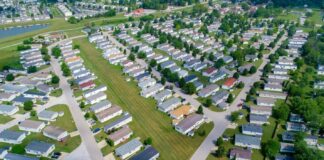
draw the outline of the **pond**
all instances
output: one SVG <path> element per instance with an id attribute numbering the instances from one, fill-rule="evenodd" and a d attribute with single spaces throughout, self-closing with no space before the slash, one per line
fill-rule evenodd
<path id="1" fill-rule="evenodd" d="M 0 29 L 0 39 L 9 37 L 18 35 L 37 30 L 43 29 L 48 27 L 50 25 L 46 24 L 34 24 L 36 25 L 21 26 L 6 28 L 4 29 Z"/>

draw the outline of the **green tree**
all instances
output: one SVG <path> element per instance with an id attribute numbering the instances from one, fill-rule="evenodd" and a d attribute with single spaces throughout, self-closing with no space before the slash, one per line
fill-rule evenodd
<path id="1" fill-rule="evenodd" d="M 14 75 L 10 73 L 10 74 L 7 75 L 6 78 L 7 81 L 13 81 L 15 79 Z"/>
<path id="2" fill-rule="evenodd" d="M 220 146 L 219 146 L 216 152 L 216 156 L 218 157 L 222 157 L 225 156 L 226 151 L 224 146 L 222 145 Z"/>
<path id="3" fill-rule="evenodd" d="M 195 93 L 196 92 L 196 88 L 194 84 L 195 83 L 190 83 L 192 82 L 185 84 L 184 88 L 183 89 L 185 93 L 191 95 Z"/>
<path id="4" fill-rule="evenodd" d="M 203 107 L 201 106 L 199 106 L 197 111 L 195 112 L 198 114 L 203 114 Z"/>
<path id="5" fill-rule="evenodd" d="M 31 66 L 27 68 L 27 73 L 33 73 L 37 72 L 37 67 L 35 66 Z"/>
<path id="6" fill-rule="evenodd" d="M 162 77 L 161 80 L 161 84 L 164 85 L 165 85 L 166 81 L 165 77 Z"/>
<path id="7" fill-rule="evenodd" d="M 212 99 L 208 98 L 207 98 L 204 105 L 206 106 L 204 107 L 210 107 L 212 104 Z"/>
<path id="8" fill-rule="evenodd" d="M 51 79 L 51 83 L 56 84 L 58 84 L 60 80 L 58 76 L 57 75 L 53 75 Z"/>
<path id="9" fill-rule="evenodd" d="M 80 108 L 84 108 L 85 106 L 85 102 L 83 100 L 79 105 Z"/>
<path id="10" fill-rule="evenodd" d="M 55 58 L 59 58 L 61 55 L 61 49 L 59 47 L 56 47 L 52 48 L 52 54 Z"/>
<path id="11" fill-rule="evenodd" d="M 178 83 L 180 88 L 183 88 L 184 87 L 186 83 L 184 78 L 180 78 L 179 82 Z"/>
<path id="12" fill-rule="evenodd" d="M 11 151 L 12 153 L 19 154 L 25 154 L 25 147 L 21 144 L 17 144 L 13 146 L 12 145 Z"/>
<path id="13" fill-rule="evenodd" d="M 25 103 L 24 101 L 23 107 L 24 105 L 24 110 L 27 111 L 31 111 L 33 108 L 33 104 L 34 106 L 33 101 L 26 101 Z"/>
<path id="14" fill-rule="evenodd" d="M 131 53 L 130 55 L 129 53 L 128 59 L 132 61 L 135 61 L 135 55 Z"/>
<path id="15" fill-rule="evenodd" d="M 262 148 L 263 154 L 267 157 L 273 159 L 278 153 L 280 149 L 280 145 L 278 141 L 271 139 L 267 141 Z"/>
<path id="16" fill-rule="evenodd" d="M 153 58 L 150 62 L 150 67 L 152 67 L 152 68 L 156 66 L 157 64 L 156 60 L 154 59 Z"/>
<path id="17" fill-rule="evenodd" d="M 240 76 L 238 72 L 235 72 L 233 75 L 233 76 L 235 79 L 239 79 Z"/>
<path id="18" fill-rule="evenodd" d="M 240 112 L 238 111 L 234 111 L 236 112 L 232 112 L 230 117 L 232 122 L 237 122 L 239 120 Z"/>
<path id="19" fill-rule="evenodd" d="M 250 74 L 252 74 L 256 73 L 257 69 L 255 66 L 252 66 L 249 71 Z"/>
<path id="20" fill-rule="evenodd" d="M 222 137 L 219 137 L 216 142 L 216 145 L 219 146 L 223 145 L 224 143 L 224 141 Z"/>
<path id="21" fill-rule="evenodd" d="M 237 88 L 241 88 L 240 89 L 244 88 L 244 83 L 243 82 L 239 82 L 237 86 Z"/>
<path id="22" fill-rule="evenodd" d="M 108 145 L 112 147 L 113 145 L 114 147 L 114 141 L 108 138 L 107 139 L 106 141 Z"/>
<path id="23" fill-rule="evenodd" d="M 289 106 L 284 102 L 278 104 L 276 104 L 274 108 L 273 106 L 273 117 L 274 117 L 279 120 L 281 121 L 285 121 L 287 120 L 289 116 L 290 110 Z"/>
<path id="24" fill-rule="evenodd" d="M 228 104 L 229 103 L 232 103 L 234 100 L 234 98 L 232 94 L 230 93 L 227 99 Z"/>

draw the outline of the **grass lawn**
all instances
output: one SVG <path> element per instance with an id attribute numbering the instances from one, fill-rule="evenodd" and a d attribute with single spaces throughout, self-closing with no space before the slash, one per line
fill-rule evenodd
<path id="1" fill-rule="evenodd" d="M 71 30 L 64 32 L 66 33 L 68 37 L 72 37 L 77 36 L 84 35 L 86 34 L 82 32 L 81 29 L 77 29 L 75 30 Z"/>
<path id="2" fill-rule="evenodd" d="M 264 60 L 260 59 L 258 60 L 254 62 L 253 61 L 253 65 L 257 68 L 259 68 L 263 61 Z"/>
<path id="3" fill-rule="evenodd" d="M 313 15 L 310 17 L 306 19 L 313 22 L 315 22 L 315 24 L 322 24 L 323 26 L 324 22 L 322 19 L 321 10 L 317 9 L 313 9 Z"/>
<path id="4" fill-rule="evenodd" d="M 63 17 L 63 16 L 56 6 L 54 5 L 53 4 L 50 8 L 50 10 L 54 17 Z"/>
<path id="5" fill-rule="evenodd" d="M 62 89 L 57 89 L 53 90 L 50 94 L 50 96 L 59 97 L 62 95 Z"/>
<path id="6" fill-rule="evenodd" d="M 0 115 L 0 124 L 4 124 L 12 120 L 13 120 L 13 118 L 9 116 Z"/>
<path id="7" fill-rule="evenodd" d="M 160 112 L 156 109 L 156 102 L 152 99 L 145 99 L 139 95 L 139 89 L 135 82 L 126 82 L 125 79 L 127 77 L 122 75 L 121 67 L 115 66 L 110 64 L 101 56 L 101 52 L 95 49 L 94 45 L 89 43 L 86 38 L 74 40 L 75 44 L 81 44 L 81 56 L 85 61 L 86 66 L 97 75 L 99 80 L 104 84 L 107 85 L 107 91 L 108 99 L 113 103 L 121 106 L 124 110 L 129 112 L 133 117 L 133 122 L 129 124 L 138 138 L 145 139 L 152 136 L 153 142 L 153 146 L 160 152 L 162 159 L 189 159 L 193 153 L 198 147 L 200 145 L 204 138 L 197 135 L 193 137 L 184 136 L 174 130 L 171 124 L 171 119 L 167 115 Z M 205 127 L 206 135 L 209 133 L 212 128 L 212 124 Z"/>
<path id="8" fill-rule="evenodd" d="M 64 115 L 62 117 L 58 117 L 58 118 L 55 122 L 51 122 L 51 125 L 57 126 L 66 130 L 69 132 L 72 132 L 77 130 L 76 126 L 75 125 L 74 121 L 70 112 L 68 106 L 64 105 L 56 105 L 48 109 L 49 110 L 59 112 L 64 112 Z M 65 123 L 68 122 L 70 123 Z"/>
<path id="9" fill-rule="evenodd" d="M 9 66 L 15 68 L 22 68 L 22 65 L 20 63 L 20 57 L 16 46 L 12 46 L 14 47 L 10 47 L 5 49 L 0 50 L 0 70 L 5 66 Z"/>

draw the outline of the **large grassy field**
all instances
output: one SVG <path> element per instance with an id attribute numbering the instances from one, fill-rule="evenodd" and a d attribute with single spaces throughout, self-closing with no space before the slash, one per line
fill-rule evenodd
<path id="1" fill-rule="evenodd" d="M 190 137 L 184 136 L 174 130 L 171 124 L 171 119 L 166 115 L 156 109 L 156 104 L 153 99 L 145 99 L 139 95 L 139 90 L 137 87 L 135 82 L 126 82 L 125 80 L 126 76 L 122 75 L 121 67 L 115 66 L 110 64 L 102 57 L 100 52 L 96 50 L 93 44 L 90 44 L 86 38 L 74 40 L 75 44 L 80 44 L 81 48 L 81 55 L 85 62 L 86 66 L 94 72 L 98 77 L 99 81 L 103 84 L 107 85 L 108 89 L 107 91 L 108 99 L 113 103 L 121 106 L 124 110 L 129 112 L 133 117 L 133 122 L 129 125 L 134 131 L 135 135 L 143 140 L 151 136 L 153 140 L 153 146 L 161 153 L 161 159 L 165 159 L 169 160 L 174 159 L 189 159 L 194 152 L 205 138 L 200 136 Z M 212 128 L 212 123 L 205 126 L 206 136 Z"/>
<path id="2" fill-rule="evenodd" d="M 11 47 L 0 50 L 0 70 L 5 66 L 7 65 L 12 67 L 15 68 L 21 68 L 19 56 L 19 54 L 17 50 L 17 48 L 18 47 L 15 46 Z"/>

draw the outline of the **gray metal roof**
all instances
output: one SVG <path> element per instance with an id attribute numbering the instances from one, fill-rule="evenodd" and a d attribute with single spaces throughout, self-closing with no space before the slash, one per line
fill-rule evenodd
<path id="1" fill-rule="evenodd" d="M 111 130 L 112 129 L 117 125 L 129 119 L 130 118 L 131 118 L 133 117 L 129 114 L 125 114 L 124 116 L 112 122 L 104 127 L 104 130 L 107 131 Z"/>
<path id="2" fill-rule="evenodd" d="M 154 148 L 151 146 L 147 146 L 149 147 L 146 147 L 143 151 L 136 155 L 130 158 L 130 160 L 149 160 L 155 157 L 159 156 L 159 152 Z"/>
<path id="3" fill-rule="evenodd" d="M 15 140 L 19 139 L 19 137 L 26 134 L 25 132 L 20 132 L 8 130 L 3 130 L 5 131 L 0 132 L 0 138 L 6 139 Z"/>
<path id="4" fill-rule="evenodd" d="M 108 107 L 110 107 L 112 103 L 108 100 L 105 100 L 101 101 L 91 106 L 90 109 L 93 111 L 103 108 Z"/>
<path id="5" fill-rule="evenodd" d="M 35 157 L 33 157 L 22 155 L 12 153 L 8 153 L 4 158 L 4 159 L 9 160 L 39 160 L 39 158 Z"/>
<path id="6" fill-rule="evenodd" d="M 2 112 L 6 112 L 7 113 L 12 111 L 16 109 L 18 107 L 10 105 L 0 104 L 0 111 Z"/>
<path id="7" fill-rule="evenodd" d="M 132 140 L 115 149 L 115 153 L 118 155 L 123 155 L 127 154 L 137 148 L 143 146 L 143 144 L 137 139 L 132 139 Z"/>
<path id="8" fill-rule="evenodd" d="M 185 131 L 189 128 L 191 127 L 199 121 L 200 121 L 204 118 L 203 115 L 199 114 L 193 114 L 191 115 L 190 115 L 181 121 L 176 125 L 177 128 L 181 128 L 184 132 Z"/>
<path id="9" fill-rule="evenodd" d="M 235 134 L 235 143 L 239 143 L 248 144 L 260 146 L 261 142 L 261 138 L 259 137 L 250 136 L 241 134 Z"/>
<path id="10" fill-rule="evenodd" d="M 260 125 L 252 124 L 248 123 L 250 124 L 243 124 L 242 127 L 242 131 L 247 131 L 261 133 L 262 135 L 262 131 L 263 131 L 261 126 Z"/>
<path id="11" fill-rule="evenodd" d="M 25 149 L 28 150 L 36 151 L 38 152 L 45 153 L 49 150 L 50 150 L 51 147 L 55 145 L 53 144 L 40 141 L 36 141 L 34 140 L 28 144 Z"/>
<path id="12" fill-rule="evenodd" d="M 59 114 L 57 112 L 46 110 L 44 110 L 40 112 L 36 115 L 39 117 L 43 118 L 50 119 L 57 114 Z"/>
<path id="13" fill-rule="evenodd" d="M 250 114 L 249 116 L 250 120 L 250 122 L 253 121 L 267 122 L 268 121 L 268 117 L 265 115 Z"/>
<path id="14" fill-rule="evenodd" d="M 160 108 L 164 110 L 169 108 L 170 106 L 181 103 L 181 99 L 176 97 L 172 97 L 174 98 L 171 98 L 165 101 L 158 106 Z"/>

